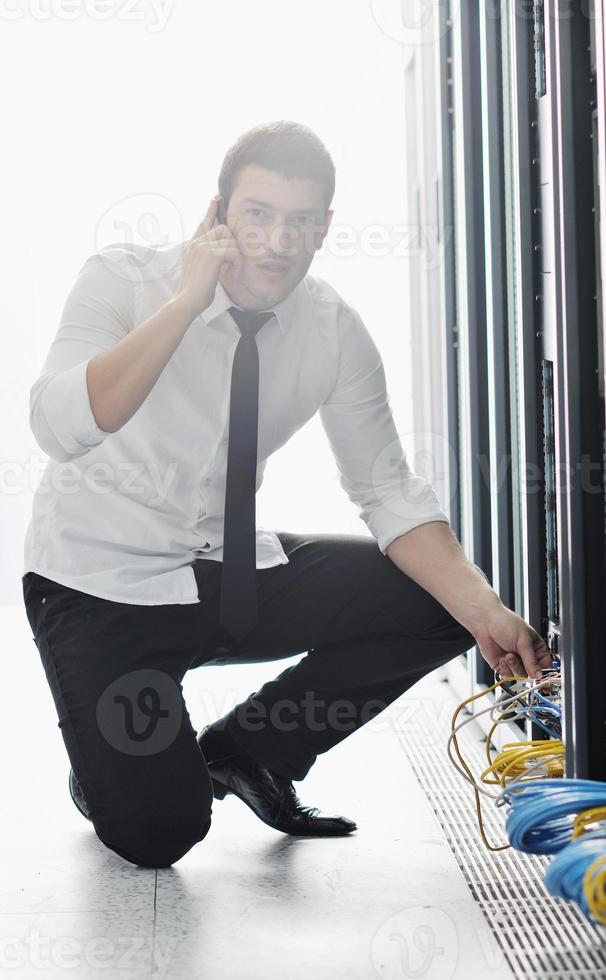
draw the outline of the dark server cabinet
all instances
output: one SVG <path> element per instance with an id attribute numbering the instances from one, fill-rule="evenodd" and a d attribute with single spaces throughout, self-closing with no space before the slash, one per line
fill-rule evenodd
<path id="1" fill-rule="evenodd" d="M 566 771 L 569 776 L 606 779 L 605 547 L 606 539 L 603 271 L 604 265 L 605 107 L 604 3 L 549 0 L 477 0 L 465 4 L 452 0 L 440 7 L 441 28 L 435 56 L 433 101 L 437 134 L 441 235 L 445 243 L 441 287 L 442 362 L 439 373 L 448 414 L 442 434 L 450 444 L 451 523 L 469 557 L 482 568 L 505 603 L 529 621 L 546 639 L 562 667 Z M 468 690 L 494 679 L 476 650 L 467 656 Z M 435 177 L 420 174 L 420 201 L 430 199 L 423 182 Z"/>
<path id="2" fill-rule="evenodd" d="M 550 302 L 541 304 L 539 321 L 542 343 L 541 359 L 545 424 L 547 627 L 552 642 L 561 657 L 564 680 L 564 733 L 567 776 L 606 779 L 606 666 L 604 662 L 605 552 L 604 515 L 604 370 L 599 299 L 600 268 L 598 127 L 595 23 L 604 11 L 587 3 L 573 3 L 564 17 L 555 3 L 536 4 L 542 23 L 535 40 L 538 102 L 547 105 L 538 120 L 538 167 L 550 185 L 542 198 L 538 234 L 546 267 L 540 272 L 551 281 Z M 545 64 L 543 80 L 540 75 L 541 62 Z"/>

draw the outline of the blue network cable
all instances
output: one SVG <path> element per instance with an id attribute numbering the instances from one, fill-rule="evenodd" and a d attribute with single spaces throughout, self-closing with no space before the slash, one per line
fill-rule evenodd
<path id="1" fill-rule="evenodd" d="M 593 862 L 606 854 L 606 830 L 584 834 L 580 839 L 571 842 L 561 850 L 550 863 L 545 873 L 545 883 L 547 890 L 553 895 L 568 900 L 575 901 L 579 906 L 586 917 L 591 917 L 583 884 L 584 874 Z"/>
<path id="2" fill-rule="evenodd" d="M 535 714 L 531 712 L 530 717 L 533 723 L 543 730 L 544 732 L 552 738 L 555 736 L 560 737 L 560 729 L 556 729 L 549 727 L 537 718 Z"/>
<path id="3" fill-rule="evenodd" d="M 550 893 L 562 898 L 575 901 L 585 916 L 593 921 L 606 925 L 606 898 L 604 890 L 604 867 L 606 863 L 606 826 L 597 819 L 598 830 L 586 831 L 573 841 L 572 836 L 576 816 L 586 811 L 606 806 L 606 782 L 570 779 L 547 779 L 534 782 L 522 783 L 506 788 L 499 799 L 512 805 L 505 823 L 511 846 L 526 853 L 556 854 L 545 873 L 545 885 Z M 585 874 L 595 861 L 599 862 L 586 884 Z M 594 815 L 587 814 L 592 821 Z"/>
<path id="4" fill-rule="evenodd" d="M 561 708 L 552 701 L 545 697 L 539 690 L 532 691 L 532 697 L 542 705 L 544 705 L 546 710 L 550 713 L 554 713 L 561 717 L 562 712 Z"/>
<path id="5" fill-rule="evenodd" d="M 592 780 L 560 779 L 543 779 L 535 782 L 521 783 L 505 789 L 501 795 L 503 801 L 511 805 L 506 821 L 506 829 L 511 845 L 520 851 L 538 854 L 554 854 L 562 850 L 571 839 L 573 826 L 573 816 L 585 810 L 599 806 L 606 806 L 606 783 Z"/>

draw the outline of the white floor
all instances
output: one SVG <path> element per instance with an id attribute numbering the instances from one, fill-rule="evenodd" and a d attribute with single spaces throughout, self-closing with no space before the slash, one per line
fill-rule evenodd
<path id="1" fill-rule="evenodd" d="M 3 781 L 0 846 L 0 975 L 18 978 L 145 978 L 150 977 L 267 980 L 271 978 L 361 980 L 421 977 L 425 980 L 510 980 L 511 974 L 481 912 L 474 903 L 431 810 L 419 788 L 398 743 L 393 726 L 411 696 L 443 698 L 445 687 L 429 677 L 370 723 L 320 758 L 305 780 L 294 784 L 303 803 L 356 819 L 359 830 L 345 839 L 299 839 L 271 830 L 235 797 L 214 803 L 212 827 L 207 837 L 169 870 L 136 868 L 104 847 L 70 800 L 67 788 L 69 766 L 52 700 L 23 607 L 0 607 L 0 634 L 2 638 L 1 727 Z M 207 668 L 191 672 L 184 685 L 191 720 L 198 729 L 294 662 L 295 658 L 277 663 Z"/>

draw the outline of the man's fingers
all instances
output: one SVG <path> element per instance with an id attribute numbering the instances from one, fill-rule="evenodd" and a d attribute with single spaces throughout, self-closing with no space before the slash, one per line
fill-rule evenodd
<path id="1" fill-rule="evenodd" d="M 528 676 L 528 672 L 520 656 L 514 653 L 508 653 L 507 658 L 508 668 L 511 675 L 520 676 Z"/>
<path id="2" fill-rule="evenodd" d="M 221 229 L 217 228 L 210 235 L 203 244 L 204 249 L 209 249 L 216 257 L 228 262 L 232 262 L 241 257 L 241 253 L 236 240 L 233 236 L 227 237 Z M 215 232 L 223 237 L 214 237 Z"/>
<path id="3" fill-rule="evenodd" d="M 538 678 L 542 676 L 541 668 L 542 664 L 539 661 L 533 640 L 529 632 L 525 631 L 521 636 L 518 642 L 518 652 L 524 664 L 526 670 L 529 677 Z M 544 660 L 544 651 L 541 651 L 541 660 Z"/>
<path id="4" fill-rule="evenodd" d="M 493 669 L 497 669 L 505 654 L 502 648 L 488 634 L 479 638 L 478 644 L 484 658 Z"/>
<path id="5" fill-rule="evenodd" d="M 192 237 L 192 240 L 197 239 L 208 233 L 211 229 L 217 213 L 218 201 L 216 197 L 213 197 L 210 202 L 206 212 L 202 220 L 198 226 Z"/>
<path id="6" fill-rule="evenodd" d="M 534 680 L 542 678 L 544 670 L 552 669 L 552 657 L 546 642 L 533 628 L 514 613 L 508 612 L 492 619 L 490 623 L 475 634 L 479 646 L 486 661 L 501 674 L 524 676 Z"/>
<path id="7" fill-rule="evenodd" d="M 531 628 L 531 639 L 533 644 L 536 657 L 542 667 L 552 667 L 552 655 L 545 641 L 538 632 Z"/>

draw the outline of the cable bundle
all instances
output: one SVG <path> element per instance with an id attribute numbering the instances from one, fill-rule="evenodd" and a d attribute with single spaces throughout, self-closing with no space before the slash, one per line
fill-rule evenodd
<path id="1" fill-rule="evenodd" d="M 586 903 L 587 909 L 586 914 L 590 915 L 601 924 L 606 925 L 606 855 L 603 853 L 588 866 L 583 879 L 582 909 Z"/>
<path id="2" fill-rule="evenodd" d="M 586 834 L 582 839 L 568 843 L 550 863 L 545 874 L 545 884 L 549 892 L 558 897 L 576 902 L 585 916 L 593 919 L 602 924 L 606 924 L 606 830 Z"/>
<path id="3" fill-rule="evenodd" d="M 561 738 L 562 732 L 562 710 L 559 704 L 547 698 L 539 690 L 534 690 L 531 694 L 529 712 L 529 716 L 533 722 L 551 737 L 557 739 Z"/>
<path id="4" fill-rule="evenodd" d="M 532 760 L 544 763 L 544 767 L 548 776 L 563 776 L 564 768 L 563 760 L 564 752 L 564 746 L 561 740 L 548 740 L 521 741 L 510 743 L 505 743 L 502 749 L 491 763 L 481 774 L 480 778 L 486 783 L 496 783 L 505 786 L 508 777 L 524 776 L 529 771 L 528 762 Z M 490 774 L 495 775 L 496 779 L 489 779 Z M 489 750 L 489 741 L 486 746 Z"/>
<path id="5" fill-rule="evenodd" d="M 550 893 L 562 898 L 575 901 L 586 916 L 606 925 L 606 783 L 592 780 L 549 779 L 533 784 L 525 784 L 505 789 L 501 798 L 512 805 L 505 824 L 512 846 L 527 853 L 544 854 L 557 854 L 545 873 L 545 884 Z"/>
<path id="6" fill-rule="evenodd" d="M 468 698 L 457 707 L 451 719 L 451 731 L 447 748 L 451 763 L 474 789 L 480 834 L 485 845 L 490 851 L 499 851 L 511 846 L 526 853 L 556 855 L 546 871 L 545 884 L 551 894 L 577 903 L 585 915 L 598 923 L 606 925 L 606 782 L 564 779 L 564 747 L 561 737 L 561 709 L 557 685 L 561 682 L 555 666 L 540 681 L 529 683 L 528 678 L 512 677 L 498 679 L 491 687 Z M 493 723 L 488 733 L 486 744 L 487 766 L 477 780 L 463 757 L 456 734 L 479 715 L 488 712 Z M 489 749 L 498 724 L 529 718 L 551 737 L 547 739 L 506 743 L 493 760 Z M 487 840 L 482 819 L 481 796 L 489 797 L 498 806 L 510 804 L 505 827 L 510 844 L 494 845 Z M 500 688 L 494 705 L 459 722 L 458 716 L 469 704 Z M 498 785 L 500 791 L 494 792 L 486 788 L 488 784 Z"/>
<path id="7" fill-rule="evenodd" d="M 541 690 L 560 682 L 554 671 L 549 671 L 547 676 L 536 682 L 529 682 L 528 678 L 514 676 L 497 680 L 492 686 L 468 698 L 457 707 L 451 719 L 451 732 L 447 746 L 448 755 L 453 765 L 473 788 L 476 800 L 476 810 L 481 837 L 488 850 L 499 851 L 508 848 L 510 844 L 494 845 L 489 842 L 484 827 L 481 804 L 481 795 L 488 797 L 499 805 L 503 802 L 500 794 L 487 789 L 485 784 L 490 783 L 505 787 L 537 775 L 537 770 L 553 775 L 563 771 L 563 760 L 564 748 L 561 741 L 538 741 L 510 744 L 492 760 L 490 754 L 491 739 L 497 726 L 504 721 L 512 721 L 528 716 L 528 712 L 536 706 L 529 701 Z M 488 711 L 493 722 L 487 738 L 486 751 L 488 767 L 477 781 L 463 756 L 456 735 L 465 726 Z M 458 722 L 459 715 L 467 705 L 499 688 L 503 689 L 495 704 Z M 515 691 L 510 687 L 503 687 L 512 683 L 522 682 L 524 686 Z M 488 778 L 491 773 L 495 778 Z"/>
<path id="8" fill-rule="evenodd" d="M 545 854 L 555 854 L 571 841 L 575 825 L 573 816 L 594 807 L 606 805 L 606 783 L 591 780 L 563 779 L 546 779 L 533 783 L 518 784 L 512 788 L 505 788 L 500 798 L 511 806 L 506 823 L 506 830 L 512 846 L 526 853 Z"/>

